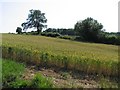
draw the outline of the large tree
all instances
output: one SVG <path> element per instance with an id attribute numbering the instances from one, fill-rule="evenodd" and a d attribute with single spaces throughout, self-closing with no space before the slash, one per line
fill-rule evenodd
<path id="1" fill-rule="evenodd" d="M 78 35 L 79 35 L 85 39 L 85 40 L 95 42 L 99 42 L 99 36 L 100 38 L 102 34 L 101 33 L 103 32 L 102 27 L 103 29 L 103 25 L 100 23 L 97 22 L 99 21 L 92 19 L 94 18 L 89 17 L 88 18 L 82 21 L 80 21 L 76 23 L 74 28 Z"/>
<path id="2" fill-rule="evenodd" d="M 29 28 L 34 28 L 32 27 L 37 28 L 38 35 L 39 34 L 45 26 L 46 27 L 48 26 L 44 24 L 48 21 L 47 20 L 45 16 L 45 13 L 43 13 L 39 10 L 35 10 L 31 9 L 30 11 L 29 9 L 30 13 L 28 14 L 28 18 L 26 20 L 28 21 L 23 23 L 20 25 L 24 28 L 22 29 L 25 30 Z"/>

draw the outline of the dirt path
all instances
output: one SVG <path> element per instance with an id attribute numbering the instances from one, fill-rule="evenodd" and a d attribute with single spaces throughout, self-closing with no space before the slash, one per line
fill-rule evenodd
<path id="1" fill-rule="evenodd" d="M 78 78 L 73 75 L 72 74 L 68 72 L 64 72 L 62 71 L 56 72 L 52 69 L 47 69 L 41 68 L 38 70 L 36 70 L 34 66 L 30 66 L 32 67 L 27 67 L 24 75 L 23 76 L 24 79 L 26 80 L 30 79 L 29 80 L 33 78 L 36 73 L 40 73 L 44 76 L 47 77 L 51 77 L 55 86 L 59 88 L 73 88 L 71 87 L 76 88 L 97 88 L 99 87 L 96 81 L 95 80 L 91 80 L 87 79 L 87 77 L 83 79 L 83 77 L 79 78 L 81 77 Z"/>

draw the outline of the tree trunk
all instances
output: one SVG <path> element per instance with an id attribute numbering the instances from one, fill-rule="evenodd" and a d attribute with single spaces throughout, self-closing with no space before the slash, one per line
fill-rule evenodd
<path id="1" fill-rule="evenodd" d="M 37 31 L 39 35 L 42 30 L 42 26 L 41 28 L 38 22 L 37 29 Z"/>
<path id="2" fill-rule="evenodd" d="M 39 35 L 40 34 L 40 30 L 38 26 L 37 28 L 37 34 Z"/>
<path id="3" fill-rule="evenodd" d="M 37 30 L 37 34 L 41 33 L 40 32 L 38 28 Z"/>

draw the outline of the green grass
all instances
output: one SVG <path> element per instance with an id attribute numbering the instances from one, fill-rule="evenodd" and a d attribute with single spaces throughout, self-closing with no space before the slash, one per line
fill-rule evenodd
<path id="1" fill-rule="evenodd" d="M 114 82 L 110 82 L 109 79 L 107 79 L 103 77 L 100 77 L 102 78 L 98 81 L 99 85 L 99 88 L 118 88 L 118 83 Z"/>
<path id="2" fill-rule="evenodd" d="M 88 43 L 78 42 L 74 41 L 66 40 L 55 38 L 46 37 L 42 36 L 22 35 L 21 35 L 3 34 L 2 37 L 3 42 L 2 45 L 2 49 L 3 57 L 6 58 L 10 58 L 15 60 L 22 61 L 28 63 L 33 63 L 37 65 L 37 66 L 41 66 L 42 65 L 52 67 L 52 66 L 56 66 L 61 68 L 78 70 L 81 71 L 85 72 L 89 74 L 96 74 L 96 73 L 101 75 L 102 74 L 109 76 L 117 76 L 118 68 L 117 70 L 118 60 L 118 46 L 102 44 Z"/>
<path id="3" fill-rule="evenodd" d="M 31 82 L 31 83 L 30 87 L 33 88 L 37 88 L 35 87 L 40 88 L 50 88 L 54 87 L 52 83 L 52 79 L 43 77 L 40 73 L 37 73 L 34 77 L 34 78 Z"/>
<path id="4" fill-rule="evenodd" d="M 2 59 L 2 79 L 3 87 L 10 87 L 13 82 L 17 82 L 15 81 L 18 80 L 24 72 L 25 68 L 25 65 L 23 64 L 21 64 L 11 60 Z"/>
<path id="5" fill-rule="evenodd" d="M 20 77 L 25 73 L 25 66 L 26 68 L 25 64 L 19 63 L 9 59 L 10 60 L 2 59 L 2 78 L 3 88 L 52 88 L 53 86 L 53 85 L 50 78 L 46 78 L 40 74 L 36 74 L 32 80 L 31 81 L 29 80 L 24 80 Z"/>

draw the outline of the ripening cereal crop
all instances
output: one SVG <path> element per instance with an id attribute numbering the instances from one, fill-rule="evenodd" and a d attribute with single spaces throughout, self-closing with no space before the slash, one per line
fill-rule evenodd
<path id="1" fill-rule="evenodd" d="M 118 46 L 112 45 L 99 44 L 91 43 L 87 43 L 72 41 L 55 38 L 46 37 L 40 36 L 22 35 L 3 34 L 2 37 L 3 38 L 2 47 L 3 58 L 9 58 L 20 61 L 25 61 L 23 62 L 35 64 L 38 66 L 42 66 L 52 67 L 56 67 L 68 69 L 77 70 L 82 71 L 88 74 L 103 74 L 109 76 L 117 76 L 118 68 L 117 70 L 118 62 Z"/>

